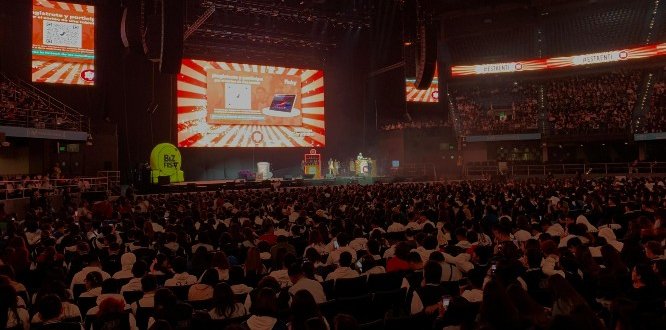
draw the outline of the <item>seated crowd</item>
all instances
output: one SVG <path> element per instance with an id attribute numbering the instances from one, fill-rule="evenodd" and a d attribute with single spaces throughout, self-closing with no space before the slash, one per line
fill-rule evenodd
<path id="1" fill-rule="evenodd" d="M 30 197 L 34 195 L 38 198 L 39 196 L 53 193 L 74 192 L 79 192 L 88 191 L 94 188 L 90 181 L 86 179 L 76 177 L 72 178 L 66 178 L 62 175 L 46 174 L 44 175 L 36 175 L 32 176 L 28 175 L 4 176 L 0 176 L 0 200 L 13 198 Z"/>
<path id="2" fill-rule="evenodd" d="M 492 88 L 476 86 L 472 88 L 459 87 L 452 92 L 456 114 L 462 125 L 463 135 L 473 135 L 531 133 L 539 131 L 541 113 L 539 106 L 539 88 L 543 88 L 544 106 L 543 117 L 545 127 L 549 128 L 550 134 L 583 134 L 627 131 L 631 127 L 633 109 L 640 91 L 639 85 L 642 78 L 640 70 L 612 72 L 594 75 L 569 77 L 530 82 L 505 82 L 494 84 Z M 663 111 L 657 106 L 651 116 L 663 117 Z M 655 95 L 661 95 L 663 84 L 655 86 Z M 655 103 L 661 104 L 657 96 Z"/>
<path id="3" fill-rule="evenodd" d="M 639 126 L 641 128 L 640 133 L 647 133 L 666 132 L 666 67 L 662 73 L 662 78 L 654 84 L 649 110 L 643 119 Z"/>
<path id="4" fill-rule="evenodd" d="M 548 113 L 548 121 L 556 133 L 560 134 L 604 132 L 609 131 L 625 131 L 631 127 L 633 109 L 639 92 L 639 84 L 642 78 L 640 70 L 628 71 L 621 71 L 591 76 L 584 76 L 553 80 L 546 84 L 545 89 L 546 109 Z"/>
<path id="5" fill-rule="evenodd" d="M 0 84 L 0 123 L 7 125 L 23 125 L 28 118 L 32 118 L 32 127 L 41 128 L 49 119 L 48 113 L 50 108 L 48 103 L 42 99 L 33 96 L 24 90 L 7 81 L 2 81 Z"/>
<path id="6" fill-rule="evenodd" d="M 418 121 L 413 121 L 395 122 L 384 125 L 381 128 L 381 130 L 386 131 L 398 130 L 409 129 L 437 128 L 447 127 L 451 127 L 451 123 L 449 121 L 441 120 L 421 120 L 423 121 L 416 120 Z"/>
<path id="7" fill-rule="evenodd" d="M 0 296 L 2 328 L 17 329 L 235 329 L 657 329 L 666 326 L 664 313 L 666 270 L 664 251 L 666 212 L 666 189 L 663 179 L 577 179 L 513 181 L 503 184 L 484 181 L 445 183 L 416 183 L 360 185 L 139 196 L 130 195 L 90 205 L 67 202 L 58 212 L 50 207 L 31 208 L 23 221 L 1 212 Z"/>
<path id="8" fill-rule="evenodd" d="M 529 131 L 537 132 L 539 111 L 538 100 L 538 87 L 534 84 L 513 83 L 505 82 L 493 88 L 474 87 L 470 90 L 460 89 L 453 92 L 458 117 L 462 125 L 462 129 L 465 135 L 522 133 Z"/>

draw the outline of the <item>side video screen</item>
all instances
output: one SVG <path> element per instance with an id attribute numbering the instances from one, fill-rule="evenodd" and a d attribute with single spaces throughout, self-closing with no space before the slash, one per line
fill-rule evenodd
<path id="1" fill-rule="evenodd" d="M 37 82 L 82 85 L 94 85 L 94 37 L 95 33 L 94 20 L 95 15 L 94 6 L 47 0 L 33 0 L 32 25 L 32 81 Z"/>

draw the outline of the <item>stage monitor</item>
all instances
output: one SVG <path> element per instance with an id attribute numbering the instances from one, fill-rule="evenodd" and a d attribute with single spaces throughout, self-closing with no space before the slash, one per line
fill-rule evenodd
<path id="1" fill-rule="evenodd" d="M 263 65 L 208 61 L 185 59 L 182 63 L 181 72 L 178 76 L 177 85 L 177 114 L 178 147 L 184 147 L 321 147 L 325 146 L 324 75 L 322 70 L 291 68 Z"/>
<path id="2" fill-rule="evenodd" d="M 436 103 L 439 101 L 438 80 L 438 70 L 436 67 L 432 82 L 428 88 L 422 90 L 416 89 L 415 84 L 416 78 L 408 72 L 406 80 L 406 102 L 415 102 Z"/>
<path id="3" fill-rule="evenodd" d="M 44 0 L 33 0 L 32 23 L 32 81 L 37 82 L 82 85 L 94 85 L 94 6 L 56 1 Z"/>

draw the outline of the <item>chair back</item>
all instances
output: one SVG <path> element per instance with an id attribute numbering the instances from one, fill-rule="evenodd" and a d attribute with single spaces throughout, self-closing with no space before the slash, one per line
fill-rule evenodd
<path id="1" fill-rule="evenodd" d="M 213 305 L 213 301 L 212 299 L 208 299 L 206 300 L 188 301 L 187 303 L 191 305 L 194 310 L 205 310 L 207 311 L 211 309 Z"/>
<path id="2" fill-rule="evenodd" d="M 403 277 L 401 272 L 394 272 L 392 273 L 372 274 L 368 276 L 367 286 L 369 292 L 386 291 L 391 291 L 397 289 L 401 287 Z"/>
<path id="3" fill-rule="evenodd" d="M 127 304 L 131 304 L 139 300 L 143 297 L 144 293 L 143 291 L 126 291 L 122 293 L 122 294 Z"/>
<path id="4" fill-rule="evenodd" d="M 243 303 L 244 304 L 247 298 L 248 293 L 244 293 L 240 294 L 234 294 L 234 302 L 241 303 Z"/>
<path id="5" fill-rule="evenodd" d="M 117 313 L 105 315 L 100 317 L 95 317 L 90 324 L 94 325 L 92 329 L 97 330 L 132 330 L 130 327 L 129 316 L 129 312 L 125 312 L 121 313 Z M 86 326 L 88 323 L 86 321 Z"/>
<path id="6" fill-rule="evenodd" d="M 183 301 L 187 301 L 188 300 L 188 296 L 189 290 L 191 286 L 189 285 L 186 285 L 182 286 L 171 286 L 165 287 L 171 290 L 176 296 L 179 300 Z"/>
<path id="7" fill-rule="evenodd" d="M 47 324 L 37 323 L 31 324 L 30 329 L 35 330 L 81 330 L 81 323 L 75 322 L 58 322 L 52 323 Z"/>
<path id="8" fill-rule="evenodd" d="M 86 291 L 86 289 L 85 284 L 74 284 L 72 289 L 73 299 L 76 300 L 82 293 Z"/>
<path id="9" fill-rule="evenodd" d="M 354 278 L 349 278 L 339 279 L 335 280 L 334 297 L 354 297 L 362 295 L 367 293 L 367 280 L 365 276 L 361 276 Z"/>
<path id="10" fill-rule="evenodd" d="M 335 291 L 334 293 L 335 285 L 335 280 L 327 280 L 322 283 L 322 285 L 325 295 L 330 299 L 334 297 Z"/>
<path id="11" fill-rule="evenodd" d="M 394 315 L 401 315 L 406 305 L 406 288 L 398 289 L 390 291 L 378 291 L 373 294 L 373 301 L 371 307 L 371 312 L 375 318 L 383 318 L 389 311 Z"/>
<path id="12" fill-rule="evenodd" d="M 338 313 L 347 314 L 354 316 L 358 322 L 362 323 L 372 321 L 374 320 L 372 313 L 368 313 L 368 306 L 371 306 L 372 302 L 372 295 L 367 294 L 355 297 L 340 298 L 336 299 L 337 301 L 337 309 Z"/>
<path id="13" fill-rule="evenodd" d="M 139 307 L 137 308 L 136 317 L 136 323 L 139 330 L 147 330 L 148 320 L 155 315 L 155 312 L 153 307 Z"/>
<path id="14" fill-rule="evenodd" d="M 94 307 L 97 306 L 97 297 L 79 297 L 76 302 L 77 306 L 78 306 L 81 313 L 81 315 L 86 315 L 88 311 L 89 310 Z"/>

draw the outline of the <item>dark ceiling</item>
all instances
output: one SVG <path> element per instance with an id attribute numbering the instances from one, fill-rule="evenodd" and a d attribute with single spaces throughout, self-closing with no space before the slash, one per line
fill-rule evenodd
<path id="1" fill-rule="evenodd" d="M 390 45 L 402 46 L 402 23 L 400 9 L 405 0 L 187 0 L 185 56 L 204 58 L 259 58 L 268 60 L 301 61 L 322 59 L 335 50 L 346 46 L 351 48 L 366 45 L 379 49 L 374 55 L 381 54 Z M 523 52 L 504 52 L 506 56 L 541 56 L 540 45 L 532 47 L 532 39 L 539 41 L 540 37 L 531 35 L 537 28 L 557 18 L 564 18 L 582 12 L 602 11 L 604 7 L 630 6 L 634 4 L 650 2 L 647 0 L 420 0 L 430 2 L 433 16 L 442 22 L 442 39 L 455 49 L 457 44 L 469 39 L 473 41 L 459 46 L 470 48 L 469 52 L 478 52 L 479 45 L 488 44 L 494 48 L 489 51 L 482 51 L 481 55 L 493 60 L 503 57 L 495 54 L 500 47 L 484 40 L 478 41 L 480 37 L 495 40 L 495 35 L 509 36 L 517 41 L 529 38 L 528 42 L 520 42 L 520 47 L 528 45 Z M 455 57 L 456 62 L 465 61 L 472 56 L 466 54 Z M 502 40 L 502 46 L 511 44 Z"/>
<path id="2" fill-rule="evenodd" d="M 273 59 L 301 57 L 321 57 L 343 43 L 359 39 L 361 34 L 370 30 L 375 10 L 380 3 L 393 2 L 393 0 L 205 0 L 187 0 L 185 53 L 190 56 L 217 57 L 221 54 L 241 55 L 248 58 L 256 55 Z"/>

